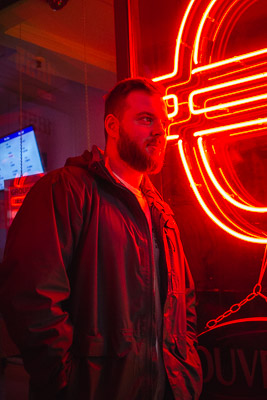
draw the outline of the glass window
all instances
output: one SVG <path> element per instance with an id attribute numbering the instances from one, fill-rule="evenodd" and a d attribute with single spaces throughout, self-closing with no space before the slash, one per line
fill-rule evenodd
<path id="1" fill-rule="evenodd" d="M 68 1 L 62 9 L 54 11 L 47 1 L 24 0 L 26 1 L 0 2 L 0 138 L 33 125 L 45 172 L 63 166 L 68 157 L 78 155 L 94 144 L 104 148 L 104 126 L 103 122 L 104 106 L 103 96 L 116 82 L 116 62 L 113 5 L 113 0 L 77 1 Z M 4 197 L 4 190 L 0 190 L 0 259 L 4 245 L 6 232 Z M 19 147 L 11 156 L 20 159 L 21 150 Z"/>

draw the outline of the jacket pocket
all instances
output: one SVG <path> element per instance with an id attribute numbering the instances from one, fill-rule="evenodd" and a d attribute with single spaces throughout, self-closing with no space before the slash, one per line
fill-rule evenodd
<path id="1" fill-rule="evenodd" d="M 132 347 L 133 340 L 132 336 L 128 334 L 126 335 L 122 332 L 117 333 L 114 337 L 108 337 L 100 335 L 91 336 L 83 332 L 76 333 L 73 341 L 72 352 L 75 356 L 82 357 L 86 357 L 90 356 L 94 357 L 107 356 L 112 356 L 123 357 L 129 353 Z"/>

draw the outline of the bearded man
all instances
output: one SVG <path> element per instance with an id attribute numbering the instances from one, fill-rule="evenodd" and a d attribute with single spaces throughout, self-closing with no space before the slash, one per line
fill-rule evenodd
<path id="1" fill-rule="evenodd" d="M 199 398 L 202 383 L 200 362 L 197 351 L 194 287 L 171 210 L 151 183 L 147 175 L 159 172 L 163 164 L 166 144 L 167 115 L 162 93 L 157 85 L 148 79 L 134 78 L 119 82 L 105 98 L 105 125 L 106 145 L 104 153 L 95 146 L 80 157 L 68 159 L 64 168 L 49 173 L 38 181 L 27 196 L 9 231 L 4 258 L 0 273 L 0 308 L 12 338 L 19 348 L 26 368 L 30 376 L 30 399 L 99 400 L 190 400 Z"/>

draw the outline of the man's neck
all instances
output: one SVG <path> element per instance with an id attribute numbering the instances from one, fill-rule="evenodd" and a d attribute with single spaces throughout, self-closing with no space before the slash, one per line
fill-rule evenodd
<path id="1" fill-rule="evenodd" d="M 108 162 L 111 169 L 115 174 L 123 180 L 128 183 L 132 186 L 139 189 L 143 177 L 143 173 L 140 172 L 133 169 L 127 165 L 124 161 L 120 160 L 118 161 L 112 158 L 108 158 Z"/>

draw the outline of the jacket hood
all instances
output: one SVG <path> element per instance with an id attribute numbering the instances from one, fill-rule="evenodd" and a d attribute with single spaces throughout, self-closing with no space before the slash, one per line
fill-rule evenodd
<path id="1" fill-rule="evenodd" d="M 66 161 L 65 166 L 75 166 L 87 169 L 91 169 L 93 163 L 98 162 L 96 163 L 103 161 L 104 163 L 104 152 L 96 146 L 94 146 L 93 145 L 91 153 L 87 150 L 85 150 L 83 154 L 79 156 L 73 157 L 68 158 Z"/>
<path id="2" fill-rule="evenodd" d="M 114 179 L 110 174 L 105 166 L 104 151 L 100 149 L 94 145 L 91 152 L 87 150 L 80 156 L 75 157 L 71 157 L 66 160 L 65 166 L 73 166 L 82 168 L 95 174 L 105 179 L 114 180 Z"/>

